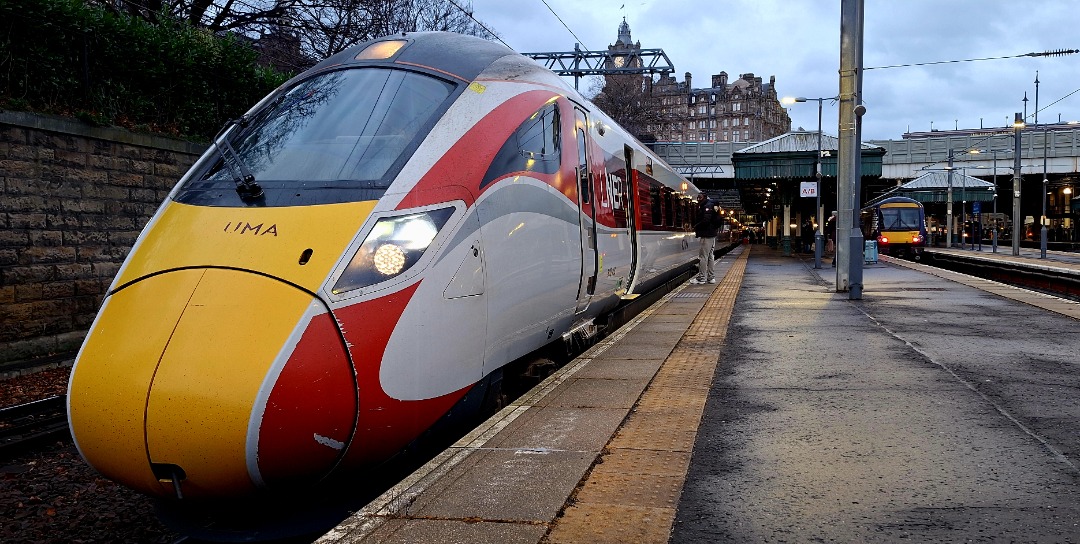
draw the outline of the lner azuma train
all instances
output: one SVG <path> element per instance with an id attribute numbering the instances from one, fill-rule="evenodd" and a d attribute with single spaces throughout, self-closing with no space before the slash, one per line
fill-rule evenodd
<path id="1" fill-rule="evenodd" d="M 100 473 L 150 496 L 195 499 L 251 496 L 302 487 L 387 461 L 448 415 L 461 415 L 497 394 L 505 366 L 556 342 L 594 331 L 622 300 L 650 290 L 696 262 L 694 187 L 546 68 L 496 43 L 450 33 L 416 33 L 378 39 L 339 53 L 286 83 L 225 129 L 172 191 L 141 233 L 108 292 L 70 374 L 68 409 L 73 437 L 82 456 Z"/>
<path id="2" fill-rule="evenodd" d="M 926 220 L 923 206 L 919 201 L 905 197 L 890 197 L 865 208 L 861 211 L 861 222 L 864 240 L 876 240 L 879 253 L 889 255 L 920 259 L 927 240 Z"/>

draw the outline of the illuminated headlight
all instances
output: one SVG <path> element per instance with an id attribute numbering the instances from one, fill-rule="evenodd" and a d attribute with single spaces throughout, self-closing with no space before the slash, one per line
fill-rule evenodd
<path id="1" fill-rule="evenodd" d="M 404 250 L 397 246 L 392 244 L 384 244 L 377 249 L 374 254 L 373 261 L 374 266 L 377 271 L 387 276 L 392 276 L 398 274 L 405 269 L 406 258 L 406 254 Z"/>
<path id="2" fill-rule="evenodd" d="M 343 272 L 332 291 L 338 294 L 376 284 L 404 273 L 418 261 L 454 212 L 453 206 L 429 211 L 397 216 L 380 218 L 371 230 Z"/>

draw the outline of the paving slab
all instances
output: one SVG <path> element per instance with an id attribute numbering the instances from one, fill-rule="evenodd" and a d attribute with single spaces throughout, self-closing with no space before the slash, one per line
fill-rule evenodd
<path id="1" fill-rule="evenodd" d="M 448 474 L 432 485 L 403 512 L 407 517 L 514 522 L 546 523 L 554 518 L 596 457 L 596 453 L 522 449 L 478 450 L 452 469 Z"/>
<path id="2" fill-rule="evenodd" d="M 612 357 L 606 353 L 592 359 L 591 363 L 576 374 L 578 378 L 631 380 L 651 380 L 665 360 L 661 359 L 627 359 Z"/>
<path id="3" fill-rule="evenodd" d="M 539 541 L 547 531 L 546 525 L 479 521 L 406 519 L 395 519 L 386 522 L 370 535 L 356 543 L 403 544 L 431 543 L 450 544 L 533 544 Z"/>
<path id="4" fill-rule="evenodd" d="M 485 447 L 507 449 L 559 450 L 565 451 L 599 452 L 604 446 L 626 416 L 626 409 L 586 408 L 570 408 L 558 406 L 545 406 L 528 412 L 516 420 L 488 442 Z"/>

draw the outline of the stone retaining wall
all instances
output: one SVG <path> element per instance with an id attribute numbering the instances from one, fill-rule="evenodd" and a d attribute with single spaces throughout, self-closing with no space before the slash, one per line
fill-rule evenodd
<path id="1" fill-rule="evenodd" d="M 93 320 L 108 287 L 140 231 L 175 184 L 204 149 L 203 145 L 116 129 L 92 127 L 70 119 L 15 112 L 0 112 L 0 364 L 76 350 Z"/>

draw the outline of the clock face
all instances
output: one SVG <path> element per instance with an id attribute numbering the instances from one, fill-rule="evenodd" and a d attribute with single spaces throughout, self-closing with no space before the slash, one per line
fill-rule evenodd
<path id="1" fill-rule="evenodd" d="M 622 56 L 614 56 L 613 61 L 615 66 L 620 68 L 624 66 L 626 58 Z"/>

